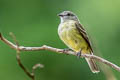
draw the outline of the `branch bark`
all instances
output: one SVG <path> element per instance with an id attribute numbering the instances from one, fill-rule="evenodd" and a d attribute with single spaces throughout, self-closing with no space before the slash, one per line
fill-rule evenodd
<path id="1" fill-rule="evenodd" d="M 26 75 L 32 79 L 33 80 L 35 80 L 35 74 L 34 73 L 37 68 L 43 68 L 45 66 L 41 64 L 35 64 L 32 68 L 32 72 L 31 72 L 23 65 L 21 61 L 20 54 L 19 43 L 17 41 L 15 36 L 11 33 L 10 34 L 14 40 L 14 41 L 16 45 L 15 45 L 6 39 L 1 35 L 1 34 L 0 32 L 0 39 L 7 44 L 13 48 L 17 51 L 16 57 L 18 64 L 22 70 L 26 73 Z"/>
<path id="2" fill-rule="evenodd" d="M 74 52 L 69 50 L 65 51 L 64 49 L 55 48 L 50 46 L 44 45 L 40 47 L 28 47 L 22 46 L 18 46 L 14 44 L 2 36 L 2 34 L 0 34 L 0 37 L 1 41 L 2 41 L 9 46 L 14 49 L 17 50 L 19 49 L 19 51 L 35 51 L 46 50 L 58 53 L 63 54 L 67 54 L 76 56 L 78 55 Z M 116 70 L 120 72 L 120 67 L 113 63 L 107 60 L 97 56 L 93 55 L 85 54 L 81 54 L 81 57 L 85 57 L 95 59 L 95 60 L 105 64 L 109 66 L 110 67 L 111 67 Z M 37 68 L 35 67 L 34 67 L 35 69 Z"/>

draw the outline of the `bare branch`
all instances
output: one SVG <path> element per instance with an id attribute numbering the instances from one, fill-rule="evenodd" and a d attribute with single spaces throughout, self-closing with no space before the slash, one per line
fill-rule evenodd
<path id="1" fill-rule="evenodd" d="M 46 50 L 58 53 L 67 54 L 73 55 L 76 56 L 78 55 L 74 52 L 72 51 L 67 50 L 69 51 L 64 51 L 64 49 L 60 49 L 51 47 L 46 45 L 44 45 L 40 47 L 29 47 L 19 46 L 19 50 L 22 51 L 35 51 Z M 85 57 L 95 59 L 95 60 L 105 64 L 111 67 L 120 72 L 120 67 L 114 64 L 113 63 L 102 58 L 94 55 L 85 54 L 81 54 L 81 57 Z M 17 50 L 17 46 L 11 42 L 6 39 L 0 34 L 0 39 L 9 46 L 14 49 Z"/>
<path id="2" fill-rule="evenodd" d="M 45 66 L 41 64 L 37 64 L 33 66 L 31 74 L 27 69 L 28 68 L 24 68 L 26 67 L 22 64 L 20 56 L 20 52 L 19 45 L 16 39 L 16 38 L 13 33 L 10 33 L 10 34 L 14 40 L 14 41 L 16 45 L 15 44 L 17 53 L 16 56 L 16 58 L 19 65 L 28 76 L 33 80 L 35 80 L 35 74 L 34 73 L 35 69 L 39 68 L 37 67 L 43 68 Z M 6 41 L 8 40 L 5 40 L 5 38 L 2 38 L 1 33 L 0 35 L 2 39 L 0 40 Z M 6 42 L 8 43 L 10 42 Z"/>
<path id="3" fill-rule="evenodd" d="M 32 67 L 32 71 L 31 75 L 35 75 L 34 72 L 37 68 L 44 68 L 44 65 L 40 64 L 37 64 Z"/>

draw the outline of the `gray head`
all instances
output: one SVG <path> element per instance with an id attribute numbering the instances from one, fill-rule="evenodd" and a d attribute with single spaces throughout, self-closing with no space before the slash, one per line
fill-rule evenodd
<path id="1" fill-rule="evenodd" d="M 78 21 L 77 17 L 73 12 L 69 11 L 64 11 L 61 13 L 57 15 L 60 16 L 61 19 L 61 23 L 62 22 L 69 20 L 74 20 Z"/>

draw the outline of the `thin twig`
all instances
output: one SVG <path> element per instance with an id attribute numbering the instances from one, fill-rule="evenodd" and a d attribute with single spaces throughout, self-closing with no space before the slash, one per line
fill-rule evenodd
<path id="1" fill-rule="evenodd" d="M 31 74 L 27 69 L 26 67 L 25 69 L 25 67 L 22 63 L 21 61 L 20 54 L 19 44 L 16 39 L 16 38 L 13 33 L 10 33 L 10 34 L 14 40 L 14 41 L 16 45 L 16 52 L 17 50 L 16 58 L 19 65 L 28 76 L 33 80 L 35 80 L 35 76 L 34 72 L 38 67 L 42 68 L 45 67 L 41 64 L 37 64 L 33 66 Z M 2 40 L 4 40 L 4 39 L 5 38 L 1 39 Z M 0 35 L 1 37 L 1 33 Z M 7 40 L 5 40 L 5 41 L 6 41 Z"/>
<path id="2" fill-rule="evenodd" d="M 40 64 L 36 64 L 32 67 L 32 71 L 31 75 L 36 75 L 34 73 L 37 68 L 44 68 L 44 65 Z"/>
<path id="3" fill-rule="evenodd" d="M 69 51 L 64 51 L 64 49 L 60 49 L 51 47 L 46 45 L 44 45 L 40 47 L 29 47 L 19 46 L 19 50 L 22 51 L 35 51 L 46 50 L 58 53 L 67 54 L 73 55 L 76 56 L 78 55 L 74 52 L 72 51 L 67 50 Z M 105 64 L 111 67 L 120 72 L 120 67 L 116 65 L 109 61 L 97 56 L 93 55 L 85 54 L 81 54 L 81 57 L 85 57 L 95 59 L 95 60 Z M 17 48 L 17 46 L 11 42 L 6 39 L 0 34 L 0 39 L 5 43 L 12 48 L 16 50 Z"/>

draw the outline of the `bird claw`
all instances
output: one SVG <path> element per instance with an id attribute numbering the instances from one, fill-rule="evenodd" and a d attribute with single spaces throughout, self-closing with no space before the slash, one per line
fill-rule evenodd
<path id="1" fill-rule="evenodd" d="M 70 48 L 67 48 L 63 49 L 64 54 L 65 53 L 69 51 L 71 51 L 71 49 Z M 67 53 L 67 55 L 68 55 L 68 54 Z"/>
<path id="2" fill-rule="evenodd" d="M 78 53 L 77 51 L 77 58 L 80 59 L 81 55 L 81 49 Z"/>
<path id="3" fill-rule="evenodd" d="M 67 51 L 71 51 L 71 49 L 70 48 L 66 48 L 62 51 L 66 52 Z"/>

